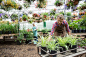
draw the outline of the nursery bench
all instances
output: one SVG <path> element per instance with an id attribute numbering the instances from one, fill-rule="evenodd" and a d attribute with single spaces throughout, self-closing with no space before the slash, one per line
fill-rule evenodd
<path id="1" fill-rule="evenodd" d="M 86 35 L 86 33 L 71 33 L 71 35 Z"/>
<path id="2" fill-rule="evenodd" d="M 15 40 L 17 38 L 9 38 L 10 36 L 14 36 L 19 34 L 2 34 L 1 36 L 0 34 L 0 39 L 3 39 L 3 41 L 7 40 L 12 41 L 10 40 Z M 6 39 L 6 37 L 7 37 L 7 38 Z"/>
<path id="3" fill-rule="evenodd" d="M 65 57 L 86 57 L 86 50 L 81 52 L 80 52 L 67 56 Z"/>

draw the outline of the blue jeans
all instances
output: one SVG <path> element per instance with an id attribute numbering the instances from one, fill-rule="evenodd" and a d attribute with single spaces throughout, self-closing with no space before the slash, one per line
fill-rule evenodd
<path id="1" fill-rule="evenodd" d="M 38 42 L 38 37 L 36 36 L 34 36 L 34 40 Z"/>

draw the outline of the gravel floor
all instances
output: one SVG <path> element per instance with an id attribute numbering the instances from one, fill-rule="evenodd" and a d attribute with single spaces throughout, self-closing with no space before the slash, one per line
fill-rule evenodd
<path id="1" fill-rule="evenodd" d="M 16 43 L 8 42 L 3 43 L 5 44 L 1 43 L 0 44 L 0 57 L 40 57 L 37 52 L 37 48 L 36 45 L 32 44 L 28 44 L 16 45 Z"/>

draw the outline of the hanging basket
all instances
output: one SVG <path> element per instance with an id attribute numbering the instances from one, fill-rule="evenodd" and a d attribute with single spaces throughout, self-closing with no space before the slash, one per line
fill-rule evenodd
<path id="1" fill-rule="evenodd" d="M 23 21 L 26 21 L 26 19 L 23 19 Z"/>
<path id="2" fill-rule="evenodd" d="M 59 1 L 57 1 L 53 4 L 56 6 L 61 6 L 63 4 Z"/>
<path id="3" fill-rule="evenodd" d="M 57 6 L 61 6 L 63 4 L 59 3 L 58 2 Z"/>
<path id="4" fill-rule="evenodd" d="M 44 15 L 44 19 L 45 18 L 48 16 Z"/>
<path id="5" fill-rule="evenodd" d="M 79 2 L 79 0 L 75 0 L 73 3 L 73 5 L 77 5 Z"/>

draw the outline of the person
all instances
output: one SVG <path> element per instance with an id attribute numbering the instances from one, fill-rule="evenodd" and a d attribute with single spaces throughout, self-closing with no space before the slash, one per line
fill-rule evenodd
<path id="1" fill-rule="evenodd" d="M 37 44 L 38 40 L 37 33 L 37 26 L 36 28 L 35 23 L 33 23 L 33 27 L 32 27 L 34 38 L 34 44 Z"/>
<path id="2" fill-rule="evenodd" d="M 54 36 L 59 36 L 63 37 L 66 36 L 66 32 L 67 30 L 69 36 L 70 34 L 70 30 L 68 24 L 66 20 L 64 20 L 64 16 L 61 14 L 57 16 L 57 21 L 54 23 L 49 36 L 48 40 L 49 42 L 51 38 L 54 34 Z"/>

